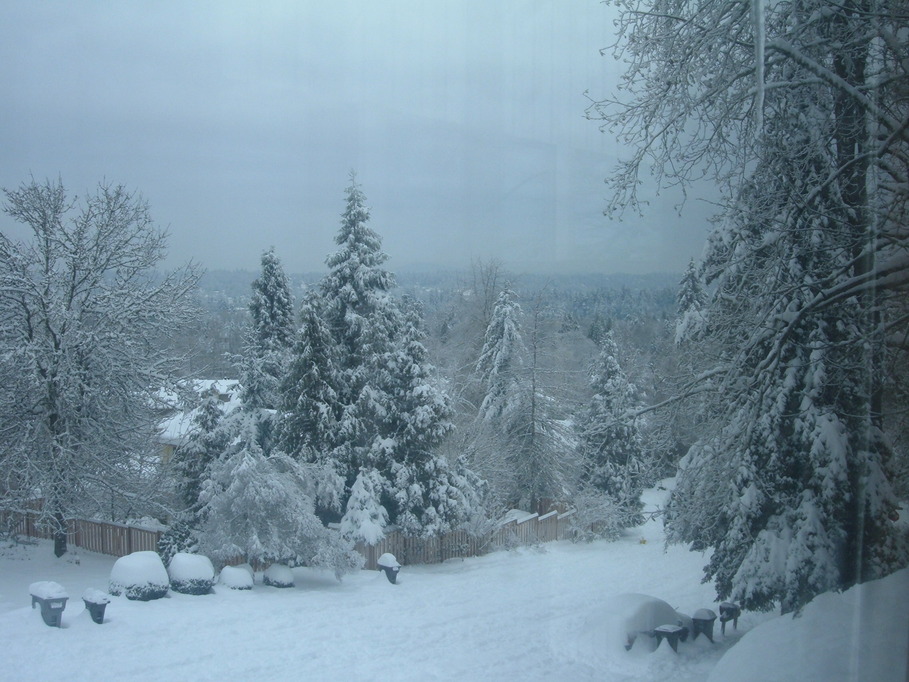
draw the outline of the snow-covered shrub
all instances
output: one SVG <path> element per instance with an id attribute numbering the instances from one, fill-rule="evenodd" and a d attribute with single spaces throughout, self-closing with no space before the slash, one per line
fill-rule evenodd
<path id="1" fill-rule="evenodd" d="M 109 593 L 115 596 L 125 595 L 128 599 L 146 601 L 164 597 L 167 593 L 169 586 L 169 577 L 159 555 L 152 551 L 140 551 L 119 558 L 115 563 L 111 571 L 109 586 Z"/>
<path id="2" fill-rule="evenodd" d="M 336 480 L 340 488 L 344 482 L 335 474 L 327 477 L 324 466 L 299 462 L 277 450 L 269 450 L 270 444 L 263 434 L 272 433 L 275 426 L 272 413 L 264 410 L 249 412 L 240 410 L 227 419 L 235 435 L 226 452 L 211 465 L 208 478 L 203 483 L 200 499 L 203 504 L 200 512 L 203 518 L 199 534 L 200 551 L 222 563 L 241 555 L 260 563 L 318 566 L 333 569 L 339 575 L 350 570 L 359 559 L 351 542 L 342 539 L 338 533 L 325 527 L 315 513 L 315 500 L 319 495 L 319 488 L 328 479 Z"/>
<path id="3" fill-rule="evenodd" d="M 388 484 L 377 470 L 362 468 L 352 486 L 346 512 L 340 523 L 341 536 L 353 542 L 362 542 L 368 545 L 376 545 L 385 535 L 385 528 L 388 523 L 388 514 L 380 499 Z"/>
<path id="4" fill-rule="evenodd" d="M 629 525 L 629 521 L 637 515 L 637 509 L 624 507 L 610 495 L 594 488 L 590 487 L 583 490 L 575 496 L 574 501 L 575 510 L 569 519 L 568 536 L 574 542 L 588 542 L 598 539 L 616 539 L 620 536 L 621 530 Z"/>
<path id="5" fill-rule="evenodd" d="M 195 595 L 201 595 L 210 593 L 215 578 L 214 569 L 209 558 L 203 555 L 179 552 L 173 556 L 168 567 L 171 589 L 181 593 Z"/>
<path id="6" fill-rule="evenodd" d="M 294 579 L 291 570 L 288 566 L 281 564 L 271 564 L 265 571 L 263 577 L 263 584 L 281 588 L 288 588 L 294 586 Z"/>
<path id="7" fill-rule="evenodd" d="M 230 589 L 239 590 L 251 590 L 253 587 L 253 574 L 241 566 L 226 566 L 222 568 L 219 577 L 219 583 Z"/>

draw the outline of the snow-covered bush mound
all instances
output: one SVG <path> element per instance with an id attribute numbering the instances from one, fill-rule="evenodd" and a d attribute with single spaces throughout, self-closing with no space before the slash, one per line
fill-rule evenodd
<path id="1" fill-rule="evenodd" d="M 253 576 L 251 571 L 247 571 L 243 566 L 226 566 L 222 568 L 219 577 L 219 584 L 234 590 L 250 590 L 253 586 Z"/>
<path id="2" fill-rule="evenodd" d="M 64 587 L 58 583 L 51 581 L 40 581 L 31 584 L 29 588 L 29 594 L 40 599 L 50 600 L 53 599 L 68 599 L 68 595 Z"/>
<path id="3" fill-rule="evenodd" d="M 178 552 L 173 556 L 168 567 L 168 573 L 170 580 L 170 587 L 177 592 L 193 595 L 209 594 L 214 583 L 215 575 L 213 566 L 209 558 L 203 555 Z"/>
<path id="4" fill-rule="evenodd" d="M 605 629 L 604 633 L 608 647 L 617 651 L 619 647 L 626 648 L 640 640 L 646 641 L 651 648 L 656 642 L 648 636 L 656 628 L 662 625 L 678 625 L 686 627 L 691 631 L 691 619 L 679 613 L 665 601 L 648 595 L 631 593 L 618 595 L 607 599 L 597 611 L 597 618 Z"/>
<path id="5" fill-rule="evenodd" d="M 160 598 L 166 596 L 169 586 L 169 579 L 168 574 L 158 554 L 152 551 L 139 551 L 117 559 L 111 571 L 109 585 L 109 593 L 115 596 L 125 595 L 128 599 L 146 601 Z"/>
<path id="6" fill-rule="evenodd" d="M 909 569 L 904 569 L 885 578 L 853 587 L 842 593 L 823 593 L 807 604 L 797 618 L 791 614 L 766 621 L 745 634 L 719 661 L 709 677 L 710 681 L 736 680 L 741 682 L 770 680 L 787 681 L 851 679 L 901 682 L 909 678 L 909 619 L 905 610 L 909 593 Z"/>
<path id="7" fill-rule="evenodd" d="M 265 571 L 263 577 L 263 584 L 283 588 L 294 587 L 294 581 L 293 574 L 288 566 L 281 564 L 271 564 Z"/>

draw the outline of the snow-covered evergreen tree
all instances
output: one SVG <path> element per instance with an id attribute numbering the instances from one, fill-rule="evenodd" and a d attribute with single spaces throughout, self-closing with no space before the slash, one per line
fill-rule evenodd
<path id="1" fill-rule="evenodd" d="M 445 531 L 469 515 L 466 505 L 471 493 L 457 488 L 470 482 L 467 477 L 454 475 L 446 458 L 440 454 L 440 445 L 452 430 L 450 401 L 437 380 L 423 343 L 422 315 L 414 303 L 402 307 L 389 293 L 395 278 L 381 267 L 388 257 L 381 251 L 381 238 L 367 225 L 369 214 L 362 192 L 353 177 L 336 242 L 340 250 L 328 258 L 329 272 L 302 306 L 300 335 L 295 346 L 290 370 L 283 386 L 283 409 L 280 441 L 287 450 L 303 460 L 331 465 L 346 482 L 346 492 L 338 501 L 345 512 L 342 522 L 349 537 L 375 537 L 373 531 L 358 533 L 355 523 L 396 524 L 411 535 Z M 361 509 L 367 497 L 384 510 L 364 516 Z"/>
<path id="2" fill-rule="evenodd" d="M 207 475 L 207 470 L 211 463 L 220 457 L 227 447 L 229 436 L 226 429 L 220 428 L 224 415 L 221 402 L 216 395 L 210 395 L 204 398 L 193 418 L 192 429 L 185 444 L 177 448 L 173 456 L 172 465 L 177 478 L 177 490 L 183 510 L 193 517 L 199 508 L 199 500 L 202 484 Z"/>
<path id="3" fill-rule="evenodd" d="M 676 328 L 676 342 L 680 343 L 683 339 L 693 339 L 703 324 L 702 310 L 706 302 L 706 294 L 697 269 L 696 262 L 692 259 L 689 263 L 680 283 L 677 297 L 678 309 L 678 322 Z"/>
<path id="4" fill-rule="evenodd" d="M 154 228 L 147 204 L 124 187 L 103 185 L 79 202 L 69 197 L 61 183 L 31 181 L 6 192 L 5 213 L 28 231 L 29 236 L 20 241 L 0 233 L 0 429 L 4 434 L 0 448 L 0 510 L 24 511 L 26 500 L 44 498 L 39 521 L 54 532 L 56 554 L 66 552 L 66 519 L 75 515 L 104 516 L 122 522 L 127 514 L 163 512 L 156 447 L 158 390 L 174 380 L 178 362 L 168 354 L 166 341 L 196 315 L 189 298 L 200 274 L 190 267 L 163 276 L 156 273 L 166 253 L 166 234 Z"/>
<path id="5" fill-rule="evenodd" d="M 522 392 L 520 388 L 526 354 L 526 348 L 523 341 L 520 322 L 521 310 L 516 294 L 507 284 L 496 301 L 484 338 L 484 344 L 476 364 L 476 374 L 483 390 L 482 402 L 479 408 L 479 417 L 484 420 L 495 420 L 514 410 Z"/>
<path id="6" fill-rule="evenodd" d="M 261 407 L 275 409 L 280 401 L 280 383 L 285 373 L 290 349 L 294 340 L 293 302 L 288 279 L 275 252 L 271 249 L 262 254 L 260 275 L 252 284 L 252 293 L 249 305 L 251 320 L 240 368 L 244 403 L 249 407 Z"/>
<path id="7" fill-rule="evenodd" d="M 475 427 L 479 433 L 475 443 L 486 445 L 478 450 L 477 469 L 488 478 L 503 502 L 535 509 L 541 500 L 559 498 L 566 492 L 571 478 L 572 459 L 567 455 L 571 449 L 564 425 L 553 417 L 553 399 L 544 392 L 539 372 L 540 322 L 540 307 L 536 304 L 532 320 L 530 352 L 524 342 L 521 327 L 521 310 L 513 290 L 507 285 L 496 301 L 475 371 L 481 397 Z"/>
<path id="8" fill-rule="evenodd" d="M 376 456 L 375 441 L 388 408 L 387 371 L 383 364 L 392 351 L 399 326 L 399 311 L 389 293 L 394 284 L 394 276 L 382 267 L 388 256 L 381 251 L 381 238 L 367 224 L 369 217 L 364 195 L 352 174 L 340 228 L 335 240 L 340 249 L 326 260 L 330 270 L 319 284 L 323 317 L 334 342 L 339 407 L 336 446 L 333 454 L 348 485 L 352 486 L 361 466 L 369 465 Z"/>
<path id="9" fill-rule="evenodd" d="M 725 371 L 709 408 L 720 425 L 707 432 L 684 459 L 669 515 L 672 537 L 714 550 L 706 570 L 722 596 L 732 596 L 748 608 L 765 609 L 779 603 L 784 611 L 800 608 L 819 592 L 846 588 L 863 578 L 883 575 L 906 562 L 906 554 L 890 516 L 897 503 L 889 484 L 892 474 L 891 455 L 872 410 L 875 398 L 868 388 L 869 355 L 861 347 L 873 348 L 876 334 L 869 324 L 873 318 L 858 295 L 845 296 L 834 305 L 818 303 L 829 289 L 852 287 L 857 276 L 855 256 L 864 248 L 845 225 L 842 188 L 833 181 L 835 152 L 826 144 L 832 133 L 822 89 L 807 88 L 800 102 L 768 92 L 764 156 L 741 195 L 739 212 L 711 236 L 704 262 L 714 293 L 705 310 L 705 332 L 712 344 L 702 361 L 709 368 L 719 354 Z M 703 507 L 705 495 L 719 508 L 710 523 Z"/>
<path id="10" fill-rule="evenodd" d="M 333 461 L 333 453 L 338 444 L 338 423 L 341 412 L 341 378 L 336 360 L 337 350 L 333 337 L 323 318 L 321 296 L 311 291 L 304 299 L 300 311 L 300 328 L 292 352 L 290 365 L 281 387 L 282 403 L 281 446 L 285 451 L 301 461 L 318 462 Z"/>
<path id="11" fill-rule="evenodd" d="M 908 115 L 903 99 L 909 76 L 903 41 L 894 38 L 907 30 L 905 16 L 886 3 L 805 1 L 755 4 L 757 15 L 735 2 L 691 3 L 680 0 L 639 1 L 625 7 L 618 21 L 627 66 L 625 99 L 594 106 L 608 123 L 618 123 L 631 155 L 613 176 L 614 207 L 635 203 L 641 166 L 651 163 L 667 184 L 684 184 L 707 173 L 725 195 L 725 221 L 710 237 L 702 268 L 711 296 L 704 309 L 703 340 L 689 345 L 703 360 L 690 388 L 709 398 L 701 437 L 684 459 L 669 515 L 672 537 L 713 551 L 705 576 L 715 581 L 720 598 L 735 598 L 748 608 L 798 609 L 821 591 L 846 588 L 906 564 L 893 522 L 892 457 L 882 434 L 886 411 L 882 382 L 888 334 L 905 333 L 906 319 L 887 318 L 888 300 L 904 297 L 909 278 L 906 160 L 909 156 Z"/>
<path id="12" fill-rule="evenodd" d="M 581 444 L 584 466 L 582 484 L 606 495 L 623 516 L 615 525 L 633 526 L 642 523 L 640 494 L 650 478 L 643 443 L 634 416 L 628 416 L 639 405 L 634 395 L 635 389 L 628 381 L 618 361 L 618 348 L 610 332 L 603 337 L 601 351 L 592 372 L 591 383 L 593 394 L 581 431 Z"/>
<path id="13" fill-rule="evenodd" d="M 452 431 L 452 410 L 448 396 L 439 387 L 423 341 L 422 312 L 415 300 L 404 302 L 402 333 L 393 350 L 387 366 L 391 401 L 386 424 L 388 438 L 381 441 L 391 459 L 389 473 L 393 492 L 388 507 L 397 526 L 409 535 L 434 535 L 447 532 L 470 515 L 471 498 L 468 481 L 453 472 L 447 459 L 440 452 L 440 446 Z"/>

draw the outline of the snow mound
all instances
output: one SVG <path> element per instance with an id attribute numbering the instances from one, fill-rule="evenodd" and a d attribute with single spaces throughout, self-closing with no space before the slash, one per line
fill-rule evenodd
<path id="1" fill-rule="evenodd" d="M 271 564 L 265 571 L 263 577 L 263 583 L 274 587 L 287 588 L 294 586 L 294 578 L 291 570 L 288 566 L 281 564 Z"/>
<path id="2" fill-rule="evenodd" d="M 904 569 L 885 578 L 853 587 L 842 593 L 823 593 L 807 604 L 797 618 L 790 614 L 764 622 L 747 633 L 719 660 L 708 680 L 718 682 L 734 679 L 740 682 L 772 680 L 780 681 L 829 680 L 843 679 L 903 682 L 909 678 L 909 618 L 906 611 L 909 592 L 909 569 Z"/>
<path id="3" fill-rule="evenodd" d="M 222 568 L 219 577 L 219 584 L 234 590 L 249 590 L 253 588 L 253 577 L 252 573 L 241 566 L 226 566 Z"/>
<path id="4" fill-rule="evenodd" d="M 82 597 L 83 601 L 93 604 L 106 604 L 110 602 L 110 595 L 100 590 L 93 588 L 88 588 L 83 591 Z"/>
<path id="5" fill-rule="evenodd" d="M 597 611 L 596 619 L 600 624 L 608 647 L 614 650 L 628 647 L 640 648 L 640 642 L 646 642 L 645 648 L 652 650 L 657 644 L 650 636 L 654 629 L 662 625 L 681 625 L 691 630 L 691 619 L 678 612 L 665 601 L 648 595 L 633 593 L 617 595 L 607 599 Z"/>
<path id="6" fill-rule="evenodd" d="M 29 588 L 30 595 L 42 599 L 68 599 L 68 595 L 64 587 L 58 583 L 51 581 L 39 581 L 31 584 Z"/>
<path id="7" fill-rule="evenodd" d="M 168 574 L 158 554 L 153 551 L 139 551 L 117 559 L 111 571 L 109 585 L 109 593 L 115 596 L 124 594 L 128 599 L 146 601 L 160 598 L 166 595 L 169 585 L 169 579 Z"/>
<path id="8" fill-rule="evenodd" d="M 401 565 L 396 559 L 393 554 L 389 553 L 383 553 L 378 559 L 376 564 L 380 567 L 393 568 L 398 567 L 398 569 Z"/>
<path id="9" fill-rule="evenodd" d="M 168 567 L 168 572 L 171 588 L 180 593 L 195 595 L 201 595 L 210 593 L 215 577 L 214 568 L 209 558 L 203 555 L 180 552 L 174 555 Z"/>

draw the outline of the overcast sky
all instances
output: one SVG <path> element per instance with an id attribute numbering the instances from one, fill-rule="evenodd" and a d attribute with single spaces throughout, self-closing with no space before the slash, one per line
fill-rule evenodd
<path id="1" fill-rule="evenodd" d="M 139 190 L 149 202 L 156 222 L 170 230 L 171 264 L 194 258 L 208 268 L 257 269 L 261 252 L 273 245 L 289 271 L 321 271 L 334 243 L 350 169 L 356 170 L 372 211 L 371 226 L 382 235 L 391 268 L 418 266 L 463 268 L 476 258 L 498 257 L 514 271 L 679 272 L 702 249 L 709 209 L 690 202 L 678 217 L 673 195 L 656 196 L 647 215 L 613 222 L 602 215 L 607 189 L 603 181 L 620 150 L 615 140 L 585 118 L 585 90 L 595 97 L 609 93 L 622 67 L 598 51 L 612 41 L 612 9 L 595 0 L 355 0 L 264 2 L 42 2 L 5 0 L 0 11 L 0 186 L 13 189 L 32 174 L 39 180 L 60 177 L 71 192 L 83 194 L 103 178 Z"/>

